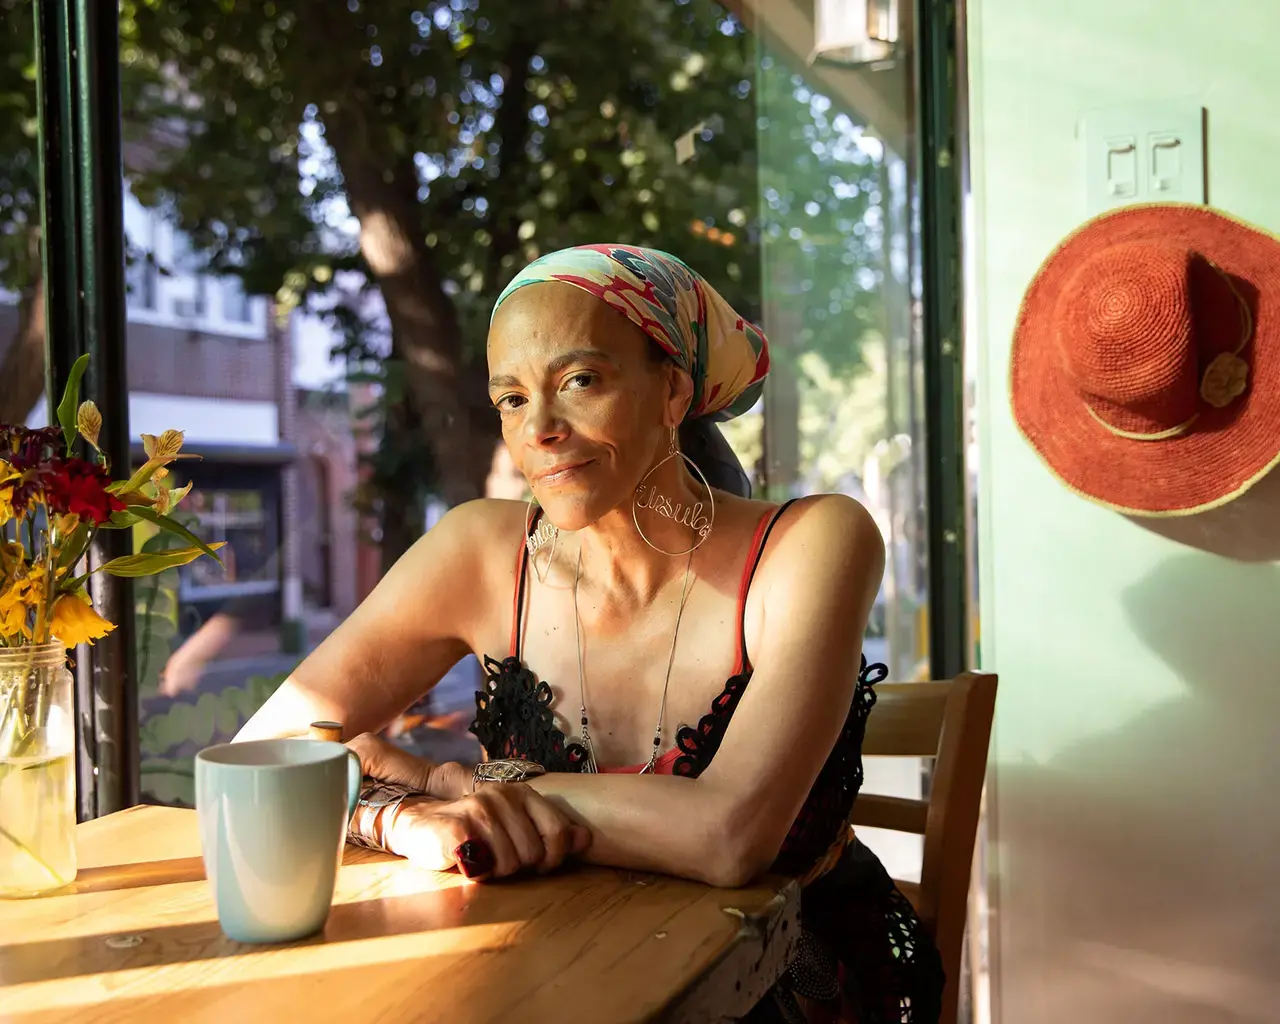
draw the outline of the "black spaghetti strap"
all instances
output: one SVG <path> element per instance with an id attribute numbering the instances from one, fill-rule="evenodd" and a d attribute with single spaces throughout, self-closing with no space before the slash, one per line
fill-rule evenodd
<path id="1" fill-rule="evenodd" d="M 797 499 L 793 498 L 782 504 L 776 511 L 768 523 L 757 548 L 747 576 L 744 597 L 748 594 L 755 574 L 772 531 L 783 514 Z M 750 662 L 747 649 L 745 628 L 746 610 L 746 602 L 744 598 L 742 605 L 739 627 L 740 649 L 740 665 L 744 671 L 750 671 Z"/>
<path id="2" fill-rule="evenodd" d="M 529 562 L 529 552 L 527 542 L 523 547 L 517 577 L 517 589 L 514 612 L 512 654 L 517 660 L 521 660 L 522 632 L 522 618 L 526 592 L 526 581 Z M 537 509 L 528 525 L 526 541 L 534 534 L 542 509 Z"/>

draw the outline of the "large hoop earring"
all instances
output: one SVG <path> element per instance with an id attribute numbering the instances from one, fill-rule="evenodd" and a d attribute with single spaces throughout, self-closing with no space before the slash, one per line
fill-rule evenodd
<path id="1" fill-rule="evenodd" d="M 655 551 L 672 557 L 690 554 L 704 542 L 713 528 L 715 515 L 714 496 L 709 483 L 697 464 L 679 449 L 676 428 L 672 427 L 669 454 L 646 473 L 637 486 L 633 502 L 633 522 L 642 540 Z M 707 491 L 710 517 L 702 517 L 702 503 L 682 508 L 678 503 L 674 505 L 654 488 L 650 488 L 648 496 L 643 496 L 645 481 L 662 466 L 676 457 L 682 458 L 702 482 Z M 641 508 L 648 508 L 680 525 L 689 526 L 697 535 L 698 539 L 689 547 L 680 551 L 672 552 L 659 548 L 648 539 L 639 523 L 637 511 Z"/>
<path id="2" fill-rule="evenodd" d="M 540 583 L 545 582 L 545 574 L 538 571 L 536 555 L 547 543 L 551 542 L 551 549 L 547 564 L 549 569 L 554 557 L 560 529 L 543 517 L 536 531 L 530 532 L 533 522 L 535 504 L 532 497 L 527 504 L 524 533 L 527 553 L 535 575 Z"/>

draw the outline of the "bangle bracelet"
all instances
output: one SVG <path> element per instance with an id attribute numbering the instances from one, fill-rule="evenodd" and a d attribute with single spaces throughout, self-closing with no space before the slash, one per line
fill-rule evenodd
<path id="1" fill-rule="evenodd" d="M 521 782 L 547 774 L 545 767 L 537 762 L 519 759 L 505 759 L 478 763 L 473 772 L 473 787 L 483 782 Z"/>
<path id="2" fill-rule="evenodd" d="M 390 814 L 406 797 L 426 795 L 422 792 L 400 784 L 380 781 L 366 776 L 363 782 L 357 805 L 348 826 L 347 841 L 357 846 L 387 852 L 381 836 L 374 834 L 380 813 Z"/>

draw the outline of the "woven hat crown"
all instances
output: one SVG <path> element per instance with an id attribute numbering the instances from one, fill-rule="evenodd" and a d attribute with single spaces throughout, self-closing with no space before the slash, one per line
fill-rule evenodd
<path id="1" fill-rule="evenodd" d="M 1242 310 L 1227 278 L 1210 263 L 1187 247 L 1159 242 L 1132 242 L 1104 247 L 1087 256 L 1065 283 L 1057 303 L 1058 346 L 1067 376 L 1091 411 L 1106 424 L 1123 431 L 1153 433 L 1175 428 L 1197 414 L 1202 371 L 1219 352 L 1231 349 L 1240 337 Z"/>

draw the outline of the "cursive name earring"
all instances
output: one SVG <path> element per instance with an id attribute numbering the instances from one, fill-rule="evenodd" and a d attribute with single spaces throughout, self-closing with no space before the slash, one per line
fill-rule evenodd
<path id="1" fill-rule="evenodd" d="M 672 556 L 689 554 L 703 543 L 713 528 L 715 511 L 713 493 L 708 481 L 695 462 L 679 449 L 676 429 L 672 427 L 669 454 L 652 468 L 638 484 L 633 501 L 633 522 L 643 541 L 656 551 Z M 693 471 L 707 489 L 708 501 L 706 506 L 701 502 L 686 505 L 669 499 L 652 486 L 646 487 L 646 482 L 652 474 L 668 462 L 677 457 L 681 458 Z M 689 528 L 697 535 L 697 540 L 688 548 L 675 552 L 667 551 L 656 546 L 646 537 L 637 515 L 639 509 L 648 509 L 678 524 Z M 709 517 L 703 514 L 705 508 L 709 509 Z"/>
<path id="2" fill-rule="evenodd" d="M 529 500 L 526 513 L 525 540 L 529 560 L 540 583 L 545 581 L 545 573 L 540 573 L 537 566 L 536 555 L 548 542 L 552 545 L 547 562 L 548 571 L 553 560 L 559 533 L 559 529 L 544 516 L 538 523 L 536 529 L 532 529 L 535 514 L 533 499 Z"/>

